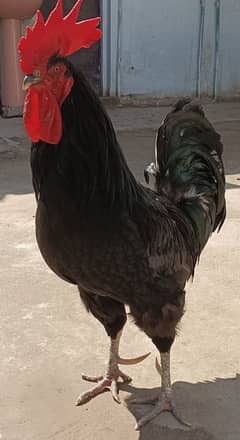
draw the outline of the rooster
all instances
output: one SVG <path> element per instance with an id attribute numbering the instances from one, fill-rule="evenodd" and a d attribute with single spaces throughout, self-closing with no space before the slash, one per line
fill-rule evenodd
<path id="1" fill-rule="evenodd" d="M 19 42 L 20 64 L 25 76 L 23 86 L 26 91 L 24 114 L 24 124 L 32 141 L 31 156 L 32 179 L 37 202 L 36 223 L 36 239 L 42 255 L 49 267 L 62 279 L 77 286 L 84 305 L 103 325 L 110 340 L 110 352 L 107 370 L 104 376 L 82 378 L 98 383 L 77 398 L 77 404 L 81 405 L 106 390 L 110 390 L 114 399 L 119 403 L 118 379 L 128 382 L 130 378 L 120 370 L 119 364 L 135 363 L 144 359 L 146 355 L 127 361 L 119 356 L 120 337 L 126 320 L 125 305 L 128 305 L 137 326 L 146 333 L 160 352 L 161 366 L 157 361 L 157 368 L 161 375 L 162 387 L 160 397 L 155 401 L 155 409 L 137 423 L 137 430 L 163 411 L 171 411 L 180 420 L 172 399 L 170 375 L 170 350 L 176 335 L 176 329 L 184 311 L 186 281 L 194 274 L 194 268 L 203 248 L 212 232 L 222 224 L 225 216 L 224 175 L 220 137 L 206 119 L 201 109 L 185 102 L 177 105 L 174 111 L 167 116 L 158 133 L 156 148 L 156 190 L 153 191 L 137 182 L 129 168 L 119 146 L 113 126 L 98 97 L 91 88 L 81 72 L 77 72 L 66 57 L 81 47 L 89 47 L 101 37 L 98 18 L 77 22 L 79 12 L 82 1 L 78 0 L 67 16 L 63 18 L 62 3 L 58 0 L 57 5 L 45 23 L 39 11 L 34 25 Z"/>

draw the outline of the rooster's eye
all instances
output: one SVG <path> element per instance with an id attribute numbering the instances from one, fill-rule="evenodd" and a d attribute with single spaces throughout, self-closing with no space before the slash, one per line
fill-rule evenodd
<path id="1" fill-rule="evenodd" d="M 58 65 L 56 66 L 55 67 L 55 71 L 58 72 L 60 71 L 60 66 Z"/>

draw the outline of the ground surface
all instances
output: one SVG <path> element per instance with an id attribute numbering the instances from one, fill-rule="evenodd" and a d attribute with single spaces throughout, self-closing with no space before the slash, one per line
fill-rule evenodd
<path id="1" fill-rule="evenodd" d="M 147 412 L 147 407 L 129 407 L 112 403 L 110 394 L 106 393 L 83 407 L 75 408 L 74 402 L 79 393 L 86 389 L 88 385 L 80 380 L 81 372 L 96 374 L 103 372 L 107 351 L 107 339 L 100 324 L 87 314 L 80 303 L 76 289 L 56 278 L 43 263 L 35 242 L 34 231 L 35 204 L 26 150 L 28 145 L 23 131 L 21 119 L 0 120 L 0 295 L 0 381 L 1 385 L 0 408 L 0 440 L 111 440 L 158 440 L 240 440 L 239 410 L 240 402 L 239 296 L 240 292 L 240 168 L 240 103 L 206 105 L 207 113 L 223 137 L 225 146 L 228 216 L 221 233 L 211 239 L 202 257 L 193 285 L 188 285 L 187 312 L 182 322 L 181 331 L 172 351 L 172 375 L 176 400 L 185 418 L 193 424 L 193 429 L 184 431 L 167 413 L 156 419 L 139 433 L 134 431 L 135 418 Z M 143 166 L 152 159 L 155 129 L 168 108 L 114 108 L 109 111 L 119 132 L 119 138 L 130 165 L 137 176 L 141 179 Z M 146 396 L 149 389 L 158 389 L 159 379 L 154 367 L 155 350 L 150 342 L 130 321 L 125 329 L 122 344 L 122 355 L 137 355 L 151 350 L 154 354 L 139 366 L 126 368 L 126 372 L 133 376 L 134 382 L 120 391 L 122 400 L 134 395 Z"/>

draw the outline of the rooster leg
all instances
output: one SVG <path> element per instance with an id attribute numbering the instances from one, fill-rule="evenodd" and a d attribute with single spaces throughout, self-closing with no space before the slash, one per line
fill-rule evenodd
<path id="1" fill-rule="evenodd" d="M 130 365 L 136 364 L 140 362 L 146 358 L 150 353 L 147 354 L 134 359 L 123 359 L 119 357 L 119 345 L 122 331 L 120 331 L 115 338 L 111 338 L 110 351 L 109 360 L 106 375 L 93 377 L 82 375 L 82 379 L 92 382 L 97 382 L 96 386 L 84 393 L 79 396 L 76 403 L 77 406 L 82 405 L 86 403 L 96 396 L 104 392 L 109 390 L 111 393 L 113 398 L 117 403 L 121 403 L 118 393 L 118 387 L 117 382 L 120 377 L 123 382 L 127 383 L 131 382 L 131 378 L 122 372 L 119 367 L 119 364 Z"/>
<path id="2" fill-rule="evenodd" d="M 147 402 L 143 400 L 132 400 L 131 403 L 140 404 L 151 403 L 155 403 L 155 406 L 152 412 L 141 418 L 138 422 L 136 426 L 136 430 L 140 430 L 143 426 L 152 420 L 163 412 L 168 411 L 172 413 L 177 420 L 177 421 L 186 426 L 189 427 L 191 426 L 183 420 L 177 411 L 174 403 L 172 399 L 172 395 L 170 373 L 170 351 L 165 353 L 161 353 L 161 367 L 156 359 L 156 366 L 157 370 L 161 376 L 162 387 L 161 388 L 161 395 L 157 398 L 153 399 L 149 399 Z"/>

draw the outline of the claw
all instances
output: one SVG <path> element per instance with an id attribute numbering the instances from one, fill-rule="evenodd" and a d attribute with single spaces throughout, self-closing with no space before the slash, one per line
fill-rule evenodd
<path id="1" fill-rule="evenodd" d="M 125 365 L 134 365 L 139 363 L 146 359 L 151 353 L 152 352 L 150 352 L 146 354 L 135 358 L 130 359 L 126 359 L 118 357 L 117 362 L 118 364 Z"/>
<path id="2" fill-rule="evenodd" d="M 116 403 L 121 404 L 121 401 L 119 397 L 118 392 L 117 382 L 114 380 L 111 385 L 109 389 L 110 389 L 112 396 L 115 402 L 118 402 Z"/>

